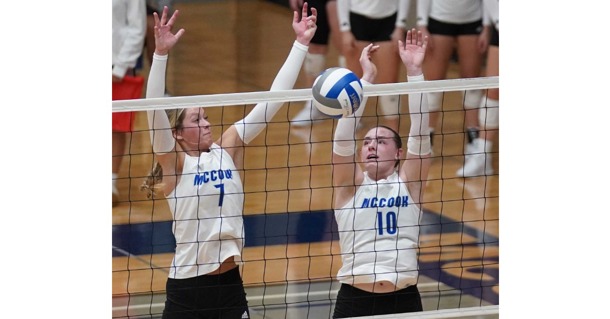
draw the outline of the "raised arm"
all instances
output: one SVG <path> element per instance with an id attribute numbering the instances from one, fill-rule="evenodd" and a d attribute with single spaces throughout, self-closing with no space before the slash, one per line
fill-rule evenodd
<path id="1" fill-rule="evenodd" d="M 340 207 L 353 195 L 356 185 L 359 185 L 363 179 L 363 172 L 356 157 L 356 145 L 355 134 L 361 117 L 364 112 L 368 98 L 364 95 L 358 109 L 350 116 L 339 119 L 334 133 L 333 142 L 333 155 L 332 159 L 333 169 L 333 185 L 335 188 L 335 196 L 334 203 L 335 207 Z M 377 69 L 375 65 L 371 60 L 371 55 L 380 47 L 377 45 L 370 44 L 361 52 L 360 62 L 363 72 L 363 76 L 361 80 L 363 86 L 372 84 L 377 74 Z"/>
<path id="2" fill-rule="evenodd" d="M 286 60 L 273 81 L 270 91 L 283 90 L 288 90 L 293 88 L 297 79 L 307 52 L 309 44 L 316 30 L 317 9 L 311 8 L 312 15 L 308 17 L 307 12 L 308 5 L 304 2 L 301 14 L 299 19 L 299 13 L 294 10 L 292 26 L 296 35 L 296 39 Z M 268 103 L 258 103 L 245 118 L 235 123 L 225 132 L 218 143 L 227 150 L 234 159 L 239 146 L 250 143 L 266 126 L 283 105 L 283 102 L 270 102 Z"/>
<path id="3" fill-rule="evenodd" d="M 167 19 L 168 8 L 164 7 L 161 18 L 160 19 L 155 11 L 154 16 L 155 24 L 154 28 L 155 44 L 155 50 L 147 84 L 146 98 L 154 98 L 163 97 L 165 90 L 165 77 L 168 54 L 170 50 L 184 33 L 184 29 L 180 29 L 176 34 L 172 34 L 171 30 L 180 12 L 176 9 L 171 18 Z M 170 123 L 165 110 L 149 110 L 147 113 L 151 141 L 153 150 L 166 175 L 171 174 L 175 171 L 176 163 L 175 142 L 173 137 Z"/>
<path id="4" fill-rule="evenodd" d="M 423 192 L 431 163 L 430 155 L 431 151 L 429 121 L 429 112 L 427 100 L 422 92 L 415 94 L 409 94 L 408 99 L 409 110 L 411 123 L 407 145 L 407 157 L 401 168 L 401 176 L 407 183 L 408 190 L 415 202 L 419 204 L 423 198 Z M 423 36 L 422 32 L 412 29 L 407 32 L 405 41 L 399 41 L 399 52 L 401 59 L 407 70 L 407 78 L 409 82 L 415 82 L 424 81 L 424 77 L 422 67 L 428 42 L 428 38 Z"/>

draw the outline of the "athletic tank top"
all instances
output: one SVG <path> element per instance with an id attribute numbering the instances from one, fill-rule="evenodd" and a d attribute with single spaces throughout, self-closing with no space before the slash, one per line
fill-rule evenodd
<path id="1" fill-rule="evenodd" d="M 174 190 L 167 197 L 168 203 L 174 219 L 172 230 L 176 240 L 176 248 L 175 255 L 170 268 L 169 277 L 178 279 L 189 278 L 209 273 L 217 269 L 224 260 L 232 256 L 241 256 L 244 240 L 243 215 L 242 217 L 244 198 L 242 182 L 232 159 L 226 151 L 216 144 L 212 144 L 209 152 L 204 152 L 198 157 L 185 156 L 183 171 L 180 181 Z"/>
<path id="2" fill-rule="evenodd" d="M 396 172 L 387 178 L 377 181 L 372 180 L 365 172 L 363 182 L 358 188 L 353 199 L 340 209 L 335 209 L 335 216 L 338 226 L 342 259 L 342 266 L 339 271 L 337 278 L 340 282 L 352 285 L 359 283 L 370 283 L 382 281 L 388 281 L 401 288 L 416 284 L 418 275 L 417 256 L 419 230 L 420 210 L 413 202 L 404 183 Z"/>

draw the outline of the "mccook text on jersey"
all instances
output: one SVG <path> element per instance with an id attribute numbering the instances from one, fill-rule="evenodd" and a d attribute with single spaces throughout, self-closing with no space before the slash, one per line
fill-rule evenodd
<path id="1" fill-rule="evenodd" d="M 194 176 L 194 184 L 192 185 L 200 185 L 203 183 L 207 183 L 207 182 L 220 180 L 227 179 L 232 179 L 232 171 L 230 170 L 213 170 L 211 171 L 206 171 L 200 174 Z"/>
<path id="2" fill-rule="evenodd" d="M 379 199 L 376 197 L 365 198 L 362 203 L 361 208 L 378 207 L 408 207 L 408 196 L 397 196 L 395 197 L 387 198 L 383 198 Z"/>

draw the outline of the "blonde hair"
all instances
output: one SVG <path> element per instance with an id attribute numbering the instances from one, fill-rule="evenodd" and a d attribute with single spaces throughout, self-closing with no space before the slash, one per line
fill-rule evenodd
<path id="1" fill-rule="evenodd" d="M 152 169 L 140 187 L 140 191 L 147 191 L 147 198 L 154 198 L 156 194 L 156 190 L 162 188 L 163 171 L 161 166 L 158 161 L 155 161 Z M 184 119 L 185 114 L 184 109 L 173 109 L 169 110 L 165 110 L 171 126 L 172 130 L 177 130 L 182 128 L 182 123 Z"/>

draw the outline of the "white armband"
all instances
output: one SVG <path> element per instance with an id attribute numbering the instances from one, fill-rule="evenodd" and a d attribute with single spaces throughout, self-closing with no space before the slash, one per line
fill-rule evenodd
<path id="1" fill-rule="evenodd" d="M 148 110 L 147 115 L 150 135 L 153 151 L 156 154 L 162 154 L 167 153 L 173 150 L 175 146 L 175 138 L 174 140 L 171 130 L 171 126 L 167 114 L 164 110 Z M 165 74 L 168 55 L 162 56 L 155 53 L 153 56 L 153 60 L 149 74 L 147 85 L 146 98 L 152 98 L 161 97 L 164 95 L 165 85 Z"/>
<path id="2" fill-rule="evenodd" d="M 250 143 L 266 126 L 272 119 L 284 103 L 282 102 L 261 102 L 256 105 L 246 117 L 241 120 L 234 123 L 240 137 L 245 144 Z M 306 55 L 308 47 L 295 40 L 291 50 L 286 60 L 273 81 L 270 91 L 283 90 L 288 90 L 293 88 Z"/>
<path id="3" fill-rule="evenodd" d="M 421 93 L 413 93 L 408 96 L 409 109 L 411 124 L 407 146 L 407 152 L 416 155 L 426 155 L 431 153 L 431 147 L 429 121 L 429 110 L 427 96 Z M 423 74 L 415 76 L 407 76 L 408 82 L 420 82 L 425 80 L 424 75 Z"/>

